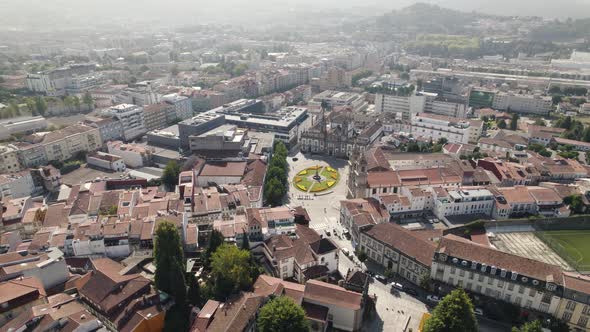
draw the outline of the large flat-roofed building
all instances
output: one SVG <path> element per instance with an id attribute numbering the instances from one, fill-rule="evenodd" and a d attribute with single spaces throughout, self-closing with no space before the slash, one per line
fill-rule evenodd
<path id="1" fill-rule="evenodd" d="M 47 122 L 45 118 L 41 116 L 34 116 L 32 117 L 22 117 L 7 119 L 0 121 L 0 139 L 6 139 L 15 134 L 30 134 L 45 129 L 47 126 Z"/>
<path id="2" fill-rule="evenodd" d="M 202 134 L 225 123 L 225 115 L 210 111 L 203 113 L 201 113 L 191 118 L 178 123 L 178 136 L 180 145 L 178 146 L 182 149 L 186 150 L 190 149 L 190 136 L 194 136 Z"/>
<path id="3" fill-rule="evenodd" d="M 199 135 L 189 137 L 190 141 L 190 150 L 198 152 L 199 151 L 236 151 L 238 152 L 242 150 L 247 136 L 247 131 L 238 128 L 234 125 L 225 124 Z"/>
<path id="4" fill-rule="evenodd" d="M 297 107 L 286 107 L 276 112 L 263 114 L 253 114 L 263 105 L 261 101 L 255 100 L 247 100 L 243 99 L 211 110 L 197 115 L 189 119 L 179 122 L 179 129 L 180 147 L 185 150 L 190 148 L 190 136 L 197 136 L 207 132 L 223 124 L 228 124 L 235 125 L 240 128 L 250 129 L 260 132 L 273 133 L 276 139 L 280 140 L 288 144 L 295 144 L 301 132 L 309 126 L 310 120 L 306 109 Z"/>
<path id="5" fill-rule="evenodd" d="M 166 95 L 162 97 L 162 101 L 172 106 L 174 110 L 173 115 L 174 113 L 174 120 L 184 120 L 189 118 L 193 115 L 193 111 L 191 99 L 185 96 L 181 96 L 177 94 L 169 94 L 171 95 Z"/>
<path id="6" fill-rule="evenodd" d="M 166 103 L 161 102 L 156 104 L 146 105 L 144 107 L 144 112 L 145 126 L 147 131 L 157 130 L 166 127 L 168 123 L 173 121 L 168 121 L 176 118 L 176 113 L 173 105 Z"/>
<path id="7" fill-rule="evenodd" d="M 365 109 L 368 105 L 361 94 L 356 93 L 352 92 L 343 92 L 330 90 L 326 90 L 312 97 L 312 100 L 310 101 L 310 105 L 319 105 L 323 102 L 327 103 L 328 106 L 332 108 L 337 107 L 343 107 L 348 106 L 354 111 L 361 111 Z"/>
<path id="8" fill-rule="evenodd" d="M 302 131 L 309 127 L 311 123 L 310 118 L 306 109 L 292 106 L 283 108 L 278 111 L 261 115 L 255 114 L 241 114 L 233 112 L 224 112 L 226 123 L 234 124 L 242 128 L 246 128 L 261 132 L 274 133 L 277 140 L 281 140 L 288 145 L 296 144 Z"/>

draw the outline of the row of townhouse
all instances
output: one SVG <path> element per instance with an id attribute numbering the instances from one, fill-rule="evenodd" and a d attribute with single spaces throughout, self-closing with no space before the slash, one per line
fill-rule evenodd
<path id="1" fill-rule="evenodd" d="M 360 239 L 360 249 L 366 252 L 370 259 L 418 286 L 429 279 L 431 283 L 463 288 L 467 291 L 510 303 L 525 309 L 550 315 L 567 323 L 575 331 L 590 331 L 590 278 L 576 273 L 562 271 L 561 267 L 500 251 L 487 245 L 482 245 L 452 234 L 445 235 L 431 231 L 411 231 L 391 223 L 370 226 L 362 231 Z"/>

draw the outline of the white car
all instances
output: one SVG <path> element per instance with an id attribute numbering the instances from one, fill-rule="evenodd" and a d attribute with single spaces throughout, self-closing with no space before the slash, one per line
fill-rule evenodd
<path id="1" fill-rule="evenodd" d="M 393 282 L 392 281 L 391 286 L 392 288 L 397 289 L 401 291 L 403 291 L 403 285 L 399 283 Z"/>
<path id="2" fill-rule="evenodd" d="M 475 315 L 482 316 L 483 316 L 483 310 L 479 308 L 475 308 L 474 311 Z"/>
<path id="3" fill-rule="evenodd" d="M 350 253 L 350 251 L 346 248 L 341 248 L 342 253 L 346 256 L 348 257 Z"/>
<path id="4" fill-rule="evenodd" d="M 436 303 L 440 302 L 441 300 L 438 296 L 432 295 L 428 295 L 427 298 L 427 300 L 431 302 Z"/>

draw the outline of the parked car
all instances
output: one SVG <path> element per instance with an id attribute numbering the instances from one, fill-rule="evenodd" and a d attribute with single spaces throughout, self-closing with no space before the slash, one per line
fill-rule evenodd
<path id="1" fill-rule="evenodd" d="M 411 288 L 406 288 L 404 291 L 408 294 L 414 296 L 418 296 L 418 293 L 415 289 Z"/>
<path id="2" fill-rule="evenodd" d="M 391 285 L 392 289 L 396 289 L 402 291 L 404 290 L 404 288 L 402 284 L 396 282 L 392 282 Z"/>
<path id="3" fill-rule="evenodd" d="M 331 235 L 331 233 L 330 232 L 326 230 L 325 232 L 326 236 L 330 237 Z"/>
<path id="4" fill-rule="evenodd" d="M 383 277 L 385 276 L 379 275 L 375 275 L 374 278 L 384 284 L 388 283 L 387 282 L 387 278 Z"/>
<path id="5" fill-rule="evenodd" d="M 438 296 L 432 295 L 428 295 L 427 298 L 427 300 L 431 302 L 436 304 L 437 303 L 441 301 L 441 300 Z"/>
<path id="6" fill-rule="evenodd" d="M 474 311 L 475 315 L 482 316 L 483 316 L 483 310 L 480 308 L 475 308 Z"/>

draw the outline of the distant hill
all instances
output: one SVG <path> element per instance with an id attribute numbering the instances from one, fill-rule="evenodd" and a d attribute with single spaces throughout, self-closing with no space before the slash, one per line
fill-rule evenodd
<path id="1" fill-rule="evenodd" d="M 402 9 L 393 11 L 378 17 L 375 24 L 377 28 L 390 31 L 414 31 L 418 33 L 447 34 L 466 34 L 465 25 L 472 23 L 479 17 L 486 15 L 482 14 L 469 13 L 445 8 L 435 5 L 423 3 L 418 3 Z"/>
<path id="2" fill-rule="evenodd" d="M 566 0 L 554 1 L 532 0 L 496 0 L 492 1 L 482 0 L 421 0 L 429 3 L 443 6 L 447 8 L 457 9 L 468 12 L 475 11 L 488 14 L 508 16 L 539 16 L 549 18 L 585 18 L 590 17 L 590 2 L 586 0 Z"/>

